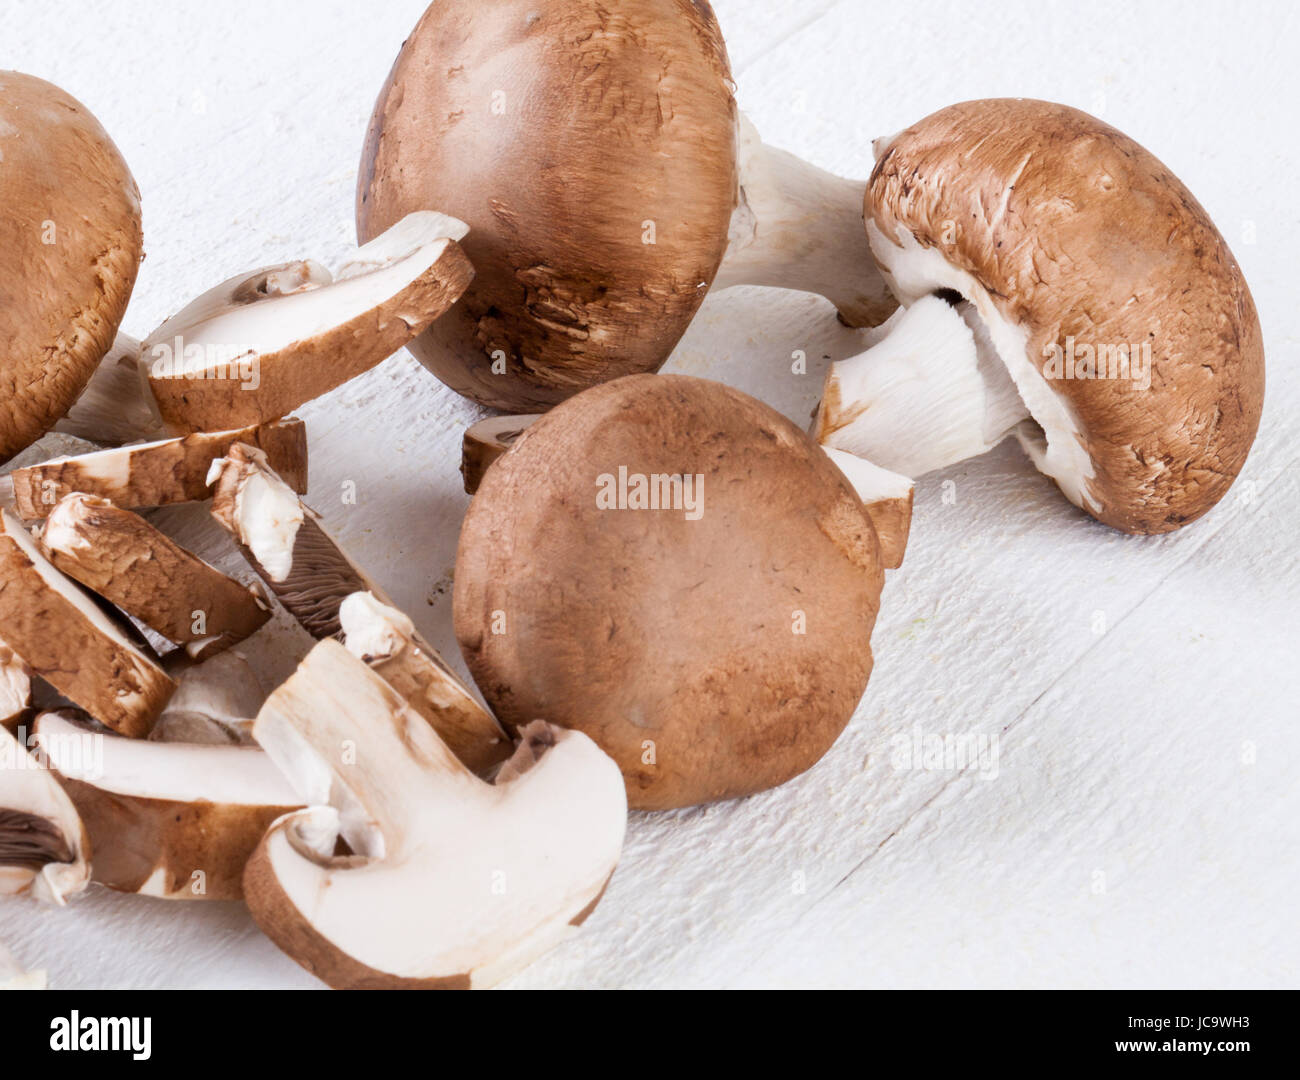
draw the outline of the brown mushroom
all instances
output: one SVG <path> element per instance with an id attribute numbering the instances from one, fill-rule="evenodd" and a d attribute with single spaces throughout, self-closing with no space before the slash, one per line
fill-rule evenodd
<path id="1" fill-rule="evenodd" d="M 205 563 L 137 515 L 96 496 L 75 493 L 64 497 L 50 514 L 39 536 L 41 547 L 55 567 L 202 661 L 251 635 L 271 618 L 268 602 L 256 592 Z"/>
<path id="2" fill-rule="evenodd" d="M 85 823 L 93 850 L 92 879 L 119 891 L 180 900 L 240 900 L 245 864 L 273 820 L 302 805 L 288 781 L 263 751 L 254 746 L 193 744 L 128 739 L 108 733 L 70 712 L 45 712 L 36 719 L 35 740 Z"/>
<path id="3" fill-rule="evenodd" d="M 307 491 L 307 447 L 305 426 L 301 420 L 292 418 L 255 427 L 192 435 L 62 457 L 15 470 L 10 475 L 15 510 L 26 519 L 44 518 L 62 498 L 75 492 L 99 496 L 126 510 L 209 499 L 207 475 L 214 461 L 225 455 L 236 442 L 259 448 L 296 492 Z"/>
<path id="4" fill-rule="evenodd" d="M 586 732 L 621 765 L 634 808 L 660 809 L 743 795 L 780 784 L 815 764 L 840 734 L 863 693 L 873 663 L 870 641 L 882 584 L 881 550 L 871 522 L 845 476 L 807 436 L 769 407 L 727 386 L 686 376 L 632 376 L 586 391 L 543 416 L 489 469 L 464 521 L 458 552 L 454 596 L 455 631 L 472 673 L 493 710 L 512 729 L 538 718 Z"/>
<path id="5" fill-rule="evenodd" d="M 81 103 L 47 81 L 15 72 L 0 70 L 0 268 L 0 339 L 5 345 L 0 370 L 5 390 L 0 406 L 0 462 L 40 438 L 73 403 L 112 344 L 132 291 L 143 250 L 139 193 L 130 171 L 107 133 Z"/>
<path id="6" fill-rule="evenodd" d="M 16 517 L 0 511 L 0 638 L 38 675 L 105 725 L 128 736 L 146 736 L 174 688 L 172 680 L 142 652 L 93 600 L 50 563 Z"/>
<path id="7" fill-rule="evenodd" d="M 860 356 L 831 366 L 815 430 L 819 441 L 912 476 L 976 455 L 1013 433 L 1039 470 L 1052 478 L 1071 501 L 1107 525 L 1131 533 L 1166 533 L 1198 518 L 1220 500 L 1242 468 L 1258 427 L 1265 388 L 1261 330 L 1250 291 L 1224 239 L 1189 190 L 1147 150 L 1109 125 L 1067 106 L 1022 99 L 972 101 L 943 109 L 881 144 L 865 202 L 869 241 L 889 283 L 904 305 L 884 339 Z"/>
<path id="8" fill-rule="evenodd" d="M 901 566 L 910 532 L 914 485 L 909 478 L 884 470 L 862 458 L 825 446 L 827 453 L 854 487 L 876 529 L 881 544 L 883 565 L 888 570 Z M 471 495 L 476 492 L 488 467 L 510 448 L 539 416 L 539 414 L 491 417 L 470 426 L 463 435 L 461 468 L 464 490 Z"/>
<path id="9" fill-rule="evenodd" d="M 311 259 L 270 267 L 233 277 L 205 293 L 163 323 L 142 342 L 140 363 L 163 423 L 174 432 L 213 431 L 265 423 L 278 418 L 377 365 L 436 320 L 460 297 L 475 272 L 455 240 L 465 235 L 464 223 L 424 209 L 404 217 L 356 251 L 335 276 Z"/>
<path id="10" fill-rule="evenodd" d="M 511 743 L 504 731 L 384 593 L 323 529 L 317 517 L 269 467 L 263 454 L 238 444 L 213 467 L 213 516 L 234 535 L 247 559 L 285 607 L 314 638 L 321 639 L 347 633 L 350 649 L 385 675 L 471 769 L 482 770 L 511 754 Z M 370 599 L 353 598 L 350 620 L 342 618 L 344 603 L 358 594 Z"/>
<path id="11" fill-rule="evenodd" d="M 27 664 L 2 641 L 0 641 L 0 726 L 12 731 L 27 717 L 31 702 L 31 672 Z"/>
<path id="12" fill-rule="evenodd" d="M 763 145 L 751 126 L 738 120 L 725 44 L 706 0 L 624 0 L 596 5 L 565 0 L 442 0 L 430 6 L 401 49 L 374 108 L 360 168 L 357 201 L 358 235 L 369 239 L 410 211 L 434 205 L 465 220 L 472 230 L 464 245 L 478 275 L 457 308 L 409 346 L 417 358 L 453 389 L 481 403 L 513 412 L 538 411 L 596 383 L 661 367 L 712 285 L 761 284 L 824 292 L 854 326 L 881 322 L 895 306 L 861 236 L 863 184 L 840 179 Z"/>

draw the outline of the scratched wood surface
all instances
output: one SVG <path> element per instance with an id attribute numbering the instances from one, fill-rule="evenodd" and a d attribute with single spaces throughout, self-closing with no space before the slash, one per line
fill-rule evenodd
<path id="1" fill-rule="evenodd" d="M 1266 332 L 1270 384 L 1262 431 L 1239 487 L 1207 518 L 1173 537 L 1123 538 L 1081 516 L 1009 446 L 921 481 L 907 563 L 889 579 L 874 639 L 877 670 L 850 727 L 819 766 L 782 789 L 737 802 L 662 815 L 633 815 L 624 859 L 605 900 L 580 934 L 511 982 L 515 987 L 1295 985 L 1300 946 L 1294 910 L 1300 830 L 1300 787 L 1294 778 L 1300 693 L 1300 394 L 1294 257 L 1300 238 L 1291 181 L 1300 172 L 1297 10 L 1292 5 L 1130 4 L 786 2 L 718 0 L 743 105 L 768 140 L 847 176 L 870 171 L 870 141 L 955 100 L 1011 95 L 1053 98 L 1098 113 L 1151 148 L 1194 190 L 1228 237 L 1253 288 Z M 140 336 L 191 296 L 239 270 L 302 256 L 336 261 L 353 240 L 352 193 L 365 122 L 379 84 L 424 3 L 94 3 L 0 0 L 0 65 L 50 77 L 89 104 L 123 149 L 143 192 L 147 257 L 124 329 Z M 480 415 L 403 354 L 301 412 L 310 427 L 312 503 L 343 542 L 456 664 L 449 596 L 458 526 L 466 506 L 457 471 L 460 431 Z M 61 911 L 0 901 L 0 938 L 58 987 L 310 987 L 320 985 L 263 939 L 240 904 L 177 905 L 95 890 Z M 861 347 L 819 299 L 740 289 L 709 298 L 668 369 L 731 381 L 803 422 L 815 402 L 824 364 Z M 907 766 L 916 736 L 983 735 L 991 754 L 977 771 Z M 301 644 L 283 624 L 245 650 L 269 683 Z M 198 537 L 203 512 L 167 511 L 168 526 Z M 795 349 L 811 358 L 808 375 L 789 373 Z"/>

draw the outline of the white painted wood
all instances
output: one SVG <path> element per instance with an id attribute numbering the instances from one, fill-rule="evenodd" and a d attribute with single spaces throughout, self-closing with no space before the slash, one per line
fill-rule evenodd
<path id="1" fill-rule="evenodd" d="M 1252 286 L 1266 331 L 1270 382 L 1262 432 L 1239 488 L 1206 519 L 1170 538 L 1123 538 L 1079 515 L 1010 446 L 920 482 L 908 561 L 890 580 L 874 641 L 877 670 L 851 727 L 819 767 L 780 790 L 725 805 L 633 818 L 624 862 L 586 931 L 512 981 L 515 986 L 1295 986 L 1300 940 L 1295 919 L 1300 790 L 1294 778 L 1300 694 L 1300 386 L 1294 265 L 1300 230 L 1293 194 L 1300 158 L 1295 114 L 1300 17 L 1292 4 L 1004 3 L 718 0 L 743 104 L 767 140 L 850 176 L 870 171 L 870 141 L 952 101 L 995 95 L 1046 96 L 1098 113 L 1151 148 L 1192 188 L 1228 236 Z M 238 270 L 301 256 L 336 260 L 351 242 L 355 170 L 371 102 L 424 0 L 359 5 L 334 2 L 98 4 L 2 0 L 0 64 L 51 78 L 88 103 L 121 146 L 144 192 L 147 258 L 124 329 L 141 336 L 191 296 Z M 460 431 L 482 413 L 442 388 L 404 353 L 308 408 L 313 506 L 439 648 L 459 663 L 450 628 L 450 584 L 464 497 L 457 472 Z M 57 987 L 307 987 L 319 985 L 261 936 L 239 904 L 180 905 L 96 891 L 61 911 L 0 900 L 0 939 Z M 739 289 L 710 298 L 668 368 L 732 381 L 803 421 L 815 402 L 825 361 L 854 353 L 859 340 L 817 299 Z M 997 776 L 895 768 L 895 737 L 913 732 L 998 735 Z M 283 663 L 254 639 L 244 649 L 270 678 Z M 788 374 L 794 349 L 810 356 L 809 375 Z M 355 507 L 340 498 L 347 480 L 358 488 Z"/>

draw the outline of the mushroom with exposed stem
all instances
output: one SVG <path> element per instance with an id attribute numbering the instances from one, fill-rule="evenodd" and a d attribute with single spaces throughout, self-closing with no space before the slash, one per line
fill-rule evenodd
<path id="1" fill-rule="evenodd" d="M 174 683 L 88 595 L 50 563 L 18 520 L 6 511 L 0 511 L 0 634 L 11 650 L 35 673 L 106 726 L 128 736 L 146 736 L 174 689 Z"/>
<path id="2" fill-rule="evenodd" d="M 907 308 L 886 325 L 887 335 L 860 356 L 831 365 L 814 429 L 818 441 L 911 477 L 963 460 L 1014 434 L 1039 470 L 1052 478 L 1069 500 L 1108 526 L 1132 533 L 1169 532 L 1203 515 L 1223 496 L 1243 466 L 1258 426 L 1264 392 L 1264 361 L 1259 321 L 1248 287 L 1224 239 L 1186 187 L 1141 145 L 1084 112 L 1045 102 L 1006 98 L 947 107 L 880 144 L 865 203 L 869 243 L 892 288 Z"/>
<path id="3" fill-rule="evenodd" d="M 255 721 L 254 736 L 293 782 L 307 807 L 274 822 L 247 866 L 243 891 L 251 912 L 263 931 L 288 954 L 331 986 L 342 989 L 463 989 L 488 987 L 504 979 L 571 934 L 596 907 L 619 859 L 626 822 L 626 800 L 618 767 L 585 736 L 537 722 L 522 729 L 519 747 L 490 784 L 471 773 L 392 687 L 335 641 L 320 641 L 289 680 L 271 694 Z"/>
<path id="4" fill-rule="evenodd" d="M 883 567 L 896 570 L 902 564 L 910 532 L 914 486 L 909 478 L 881 468 L 864 459 L 827 447 L 823 447 L 854 487 L 874 525 L 881 545 Z M 461 468 L 464 490 L 473 496 L 489 466 L 509 450 L 540 415 L 508 415 L 487 418 L 472 425 L 463 434 Z"/>
<path id="5" fill-rule="evenodd" d="M 137 515 L 95 496 L 76 493 L 65 496 L 53 509 L 39 534 L 40 547 L 56 568 L 172 642 L 182 647 L 195 660 L 205 659 L 250 636 L 270 619 L 269 599 L 213 568 Z"/>
<path id="6" fill-rule="evenodd" d="M 863 183 L 842 180 L 763 144 L 737 113 L 725 45 L 712 10 L 704 0 L 641 0 L 595 5 L 572 0 L 441 0 L 430 6 L 405 42 L 375 105 L 360 167 L 357 201 L 358 235 L 369 239 L 410 211 L 437 205 L 470 224 L 466 248 L 478 275 L 455 310 L 410 344 L 414 355 L 450 387 L 480 403 L 512 412 L 539 411 L 599 382 L 660 368 L 695 314 L 709 288 L 749 283 L 823 292 L 852 326 L 878 324 L 896 307 L 861 235 Z"/>
<path id="7" fill-rule="evenodd" d="M 6 460 L 47 432 L 73 403 L 110 347 L 131 295 L 143 250 L 139 191 L 124 160 L 106 132 L 82 104 L 49 82 L 16 72 L 0 70 L 0 206 L 0 341 L 5 342 L 0 377 L 6 389 L 0 408 L 0 461 Z"/>
<path id="8" fill-rule="evenodd" d="M 813 766 L 839 736 L 862 696 L 872 667 L 871 635 L 883 581 L 881 548 L 872 522 L 845 475 L 805 433 L 766 405 L 722 384 L 682 376 L 640 375 L 593 387 L 539 418 L 487 471 L 465 518 L 457 555 L 453 612 L 457 638 L 475 681 L 500 719 L 515 731 L 535 718 L 586 732 L 621 765 L 633 808 L 662 809 L 745 795 L 776 786 Z"/>
<path id="9" fill-rule="evenodd" d="M 302 805 L 288 781 L 262 750 L 255 746 L 203 744 L 122 738 L 67 712 L 45 712 L 36 719 L 35 740 L 86 825 L 93 851 L 92 879 L 120 891 L 171 899 L 226 900 L 241 898 L 244 867 L 269 825 L 283 814 Z"/>
<path id="10" fill-rule="evenodd" d="M 372 579 L 338 545 L 320 525 L 318 517 L 269 466 L 263 454 L 237 443 L 226 457 L 214 463 L 210 477 L 213 485 L 212 514 L 238 542 L 245 556 L 286 609 L 317 640 L 346 633 L 350 648 L 387 676 L 463 761 L 478 772 L 499 762 L 512 751 L 509 737 Z M 348 620 L 343 620 L 344 603 L 358 594 L 368 599 L 353 599 Z"/>
<path id="11" fill-rule="evenodd" d="M 31 754 L 8 729 L 0 727 L 0 896 L 24 893 L 55 904 L 63 904 L 67 898 L 83 891 L 90 879 L 90 839 L 75 807 L 40 758 Z"/>

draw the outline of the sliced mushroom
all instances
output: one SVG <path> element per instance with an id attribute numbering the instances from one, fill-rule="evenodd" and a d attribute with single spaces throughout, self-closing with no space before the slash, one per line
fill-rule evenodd
<path id="1" fill-rule="evenodd" d="M 29 893 L 39 899 L 58 904 L 83 890 L 90 879 L 90 840 L 76 809 L 43 762 L 31 754 L 6 728 L 0 728 L 0 894 Z"/>
<path id="2" fill-rule="evenodd" d="M 58 458 L 14 471 L 11 475 L 15 508 L 26 519 L 44 518 L 64 496 L 76 492 L 99 496 L 126 510 L 205 500 L 210 496 L 206 478 L 213 461 L 227 453 L 236 442 L 259 448 L 295 491 L 307 490 L 307 449 L 305 424 L 293 418 L 256 427 L 205 433 L 104 450 L 74 457 Z"/>
<path id="3" fill-rule="evenodd" d="M 477 988 L 493 986 L 572 933 L 597 904 L 619 859 L 626 821 L 626 802 L 618 768 L 587 737 L 538 722 L 521 731 L 521 746 L 492 785 L 474 776 L 393 688 L 337 643 L 327 639 L 316 646 L 293 676 L 270 696 L 255 722 L 255 736 L 295 784 L 307 808 L 273 824 L 246 869 L 244 896 L 262 931 L 298 962 L 335 988 Z"/>
<path id="4" fill-rule="evenodd" d="M 864 204 L 870 245 L 895 293 L 908 307 L 885 340 L 856 358 L 832 366 L 816 427 L 818 440 L 909 476 L 957 462 L 1014 434 L 1037 468 L 1054 480 L 1068 499 L 1107 525 L 1131 533 L 1166 533 L 1200 517 L 1221 499 L 1245 463 L 1258 426 L 1264 394 L 1264 357 L 1257 311 L 1239 267 L 1220 233 L 1186 187 L 1145 148 L 1097 119 L 1065 106 L 1023 99 L 973 101 L 943 109 L 882 144 Z"/>
<path id="5" fill-rule="evenodd" d="M 479 774 L 510 756 L 513 746 L 503 730 L 487 714 L 445 662 L 417 633 L 410 618 L 370 592 L 355 592 L 343 601 L 339 614 L 346 647 L 393 687 L 437 732 L 462 762 Z"/>
<path id="6" fill-rule="evenodd" d="M 0 526 L 0 636 L 31 669 L 105 725 L 129 737 L 146 735 L 174 689 L 173 681 L 135 645 L 95 602 L 47 560 L 19 521 L 6 511 Z"/>
<path id="7" fill-rule="evenodd" d="M 353 602 L 350 637 L 354 651 L 371 658 L 396 680 L 397 687 L 468 765 L 480 769 L 510 754 L 510 740 L 496 720 L 488 713 L 379 587 L 346 554 L 319 524 L 318 516 L 280 480 L 257 451 L 236 444 L 227 457 L 213 464 L 213 516 L 233 534 L 250 562 L 286 608 L 315 639 L 339 636 L 345 629 L 340 612 L 345 600 L 356 593 L 369 594 L 371 601 Z"/>
<path id="8" fill-rule="evenodd" d="M 210 431 L 263 423 L 280 417 L 377 365 L 442 315 L 462 294 L 475 272 L 455 240 L 465 236 L 466 225 L 445 215 L 423 210 L 408 215 L 356 251 L 335 277 L 312 260 L 288 263 L 233 277 L 187 305 L 143 340 L 141 362 L 164 423 L 177 432 Z"/>
<path id="9" fill-rule="evenodd" d="M 31 671 L 27 664 L 2 641 L 0 641 L 0 726 L 12 730 L 26 718 L 31 704 Z"/>
<path id="10" fill-rule="evenodd" d="M 450 387 L 483 404 L 513 412 L 537 412 L 599 382 L 660 368 L 697 311 L 709 287 L 751 283 L 825 292 L 853 325 L 881 322 L 895 307 L 861 234 L 863 183 L 842 180 L 761 144 L 751 125 L 739 124 L 725 45 L 709 4 L 661 0 L 605 6 L 558 0 L 440 0 L 430 6 L 403 45 L 374 107 L 358 176 L 357 235 L 371 238 L 412 210 L 435 204 L 463 217 L 471 229 L 465 248 L 478 273 L 458 307 L 410 344 L 412 353 Z"/>
<path id="11" fill-rule="evenodd" d="M 862 458 L 826 447 L 827 452 L 856 490 L 875 527 L 881 544 L 883 564 L 887 570 L 901 567 L 910 531 L 914 484 L 909 478 L 880 468 Z M 512 447 L 541 414 L 490 417 L 469 427 L 463 437 L 461 470 L 466 494 L 475 494 L 489 466 Z"/>
<path id="12" fill-rule="evenodd" d="M 476 491 L 488 467 L 512 446 L 519 437 L 541 414 L 493 416 L 476 423 L 468 428 L 463 436 L 461 470 L 464 489 L 471 496 Z"/>
<path id="13" fill-rule="evenodd" d="M 112 344 L 132 291 L 143 250 L 139 191 L 119 151 L 103 128 L 80 102 L 46 81 L 16 72 L 0 71 L 0 220 L 0 340 L 5 344 L 0 374 L 5 391 L 0 404 L 0 462 L 40 438 L 73 403 Z"/>
<path id="14" fill-rule="evenodd" d="M 633 808 L 662 809 L 749 794 L 784 782 L 814 765 L 840 735 L 864 692 L 873 662 L 870 640 L 883 580 L 880 546 L 870 519 L 845 476 L 803 432 L 767 406 L 727 386 L 686 376 L 631 376 L 584 392 L 542 417 L 489 469 L 464 521 L 456 562 L 454 616 L 457 637 L 476 683 L 499 718 L 512 730 L 538 718 L 586 732 L 622 766 Z"/>
<path id="15" fill-rule="evenodd" d="M 50 514 L 40 534 L 41 547 L 55 567 L 186 651 L 196 660 L 205 659 L 248 637 L 268 621 L 271 609 L 261 595 L 203 562 L 137 515 L 95 496 L 76 493 L 63 497 Z"/>
<path id="16" fill-rule="evenodd" d="M 117 890 L 170 899 L 240 899 L 244 865 L 272 821 L 303 803 L 267 755 L 255 746 L 196 745 L 120 738 L 80 721 L 74 714 L 46 712 L 37 717 L 34 736 L 87 827 L 93 848 L 92 879 Z"/>

